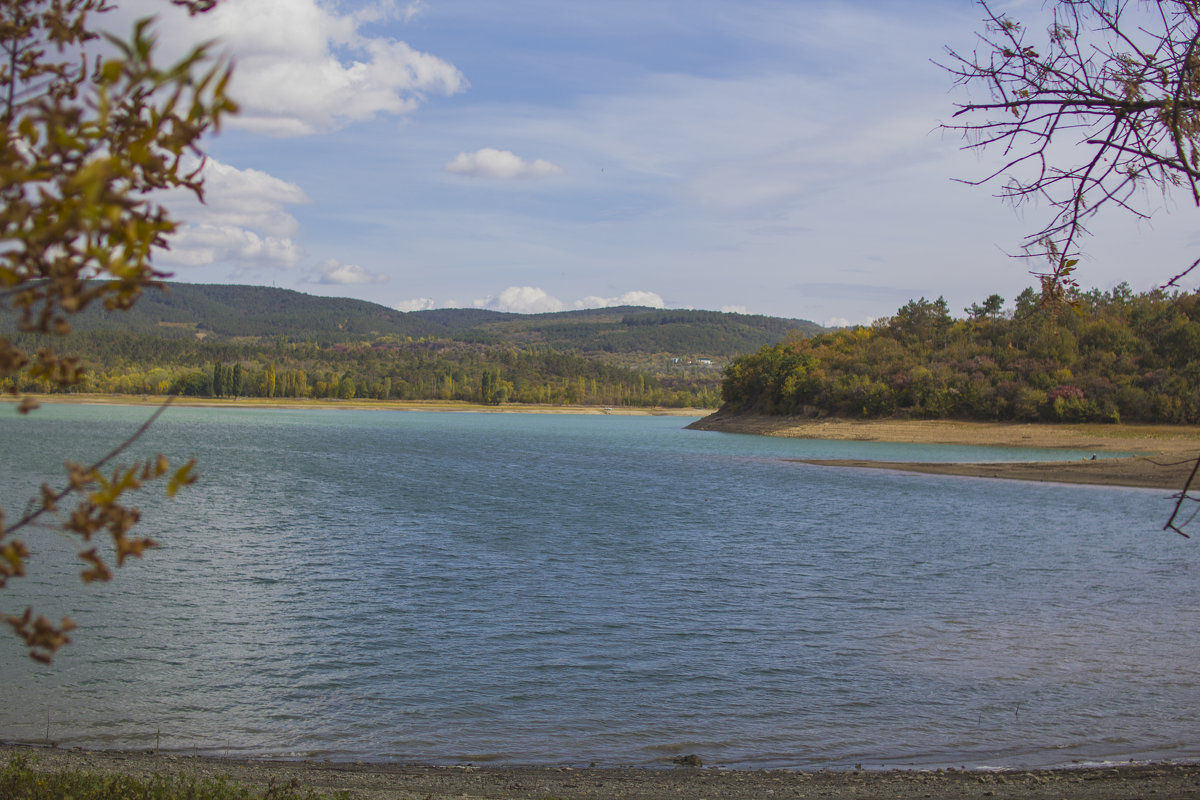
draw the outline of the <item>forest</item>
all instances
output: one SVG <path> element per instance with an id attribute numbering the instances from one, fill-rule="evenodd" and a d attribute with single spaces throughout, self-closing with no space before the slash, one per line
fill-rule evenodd
<path id="1" fill-rule="evenodd" d="M 892 316 L 865 327 L 834 331 L 808 338 L 792 337 L 734 360 L 726 370 L 721 386 L 724 412 L 814 416 L 943 418 L 978 420 L 1200 423 L 1200 295 L 1161 290 L 1135 294 L 1125 283 L 1110 291 L 1075 291 L 1062 303 L 1045 303 L 1033 289 L 1026 289 L 1009 309 L 998 294 L 972 305 L 961 319 L 952 316 L 944 299 L 910 301 Z"/>
<path id="2" fill-rule="evenodd" d="M 92 307 L 72 319 L 73 333 L 57 343 L 83 367 L 82 379 L 69 388 L 58 388 L 47 379 L 26 377 L 14 388 L 25 393 L 63 391 L 122 395 L 407 400 L 451 400 L 484 403 L 592 404 L 615 406 L 717 407 L 721 370 L 734 356 L 783 339 L 790 332 L 809 333 L 823 329 L 808 321 L 716 312 L 625 307 L 530 315 L 475 309 L 446 309 L 409 313 L 358 300 L 318 297 L 270 287 L 169 284 L 164 292 L 147 292 L 132 309 L 115 313 Z M 53 343 L 51 337 L 20 334 L 14 329 L 3 331 L 31 351 Z"/>
<path id="3" fill-rule="evenodd" d="M 126 395 L 177 395 L 195 397 L 236 397 L 409 400 L 451 400 L 495 404 L 507 402 L 625 406 L 715 407 L 719 400 L 719 370 L 692 363 L 670 371 L 647 372 L 541 346 L 486 345 L 440 340 L 408 340 L 396 337 L 323 345 L 312 341 L 290 342 L 281 338 L 246 341 L 227 341 L 166 338 L 127 332 L 90 332 L 69 337 L 70 351 L 85 368 L 81 382 L 61 391 L 44 379 L 24 381 L 17 389 L 23 392 L 66 392 Z"/>

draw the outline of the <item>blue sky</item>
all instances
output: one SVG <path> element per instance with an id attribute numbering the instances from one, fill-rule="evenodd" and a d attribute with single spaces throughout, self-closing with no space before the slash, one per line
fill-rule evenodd
<path id="1" fill-rule="evenodd" d="M 889 315 L 910 298 L 945 296 L 955 312 L 994 293 L 1010 299 L 1033 281 L 1026 262 L 1008 257 L 1043 218 L 1036 206 L 1016 213 L 993 198 L 994 189 L 966 186 L 951 179 L 983 176 L 993 162 L 959 150 L 960 140 L 937 129 L 963 97 L 934 63 L 947 45 L 969 50 L 982 12 L 970 1 L 564 0 L 224 0 L 215 12 L 194 19 L 168 9 L 162 0 L 125 0 L 105 24 L 120 32 L 136 17 L 155 14 L 165 56 L 214 36 L 237 60 L 232 92 L 244 111 L 208 142 L 207 206 L 174 196 L 170 206 L 187 224 L 157 262 L 184 281 L 276 285 L 315 294 L 364 298 L 403 310 L 455 306 L 538 312 L 627 303 L 749 312 L 846 325 Z M 1125 279 L 1139 290 L 1160 284 L 1192 260 L 1194 211 L 1185 200 L 1147 225 L 1118 217 L 1101 219 L 1082 265 L 1082 283 L 1106 289 Z M 1039 1 L 1006 3 L 1016 16 L 1039 13 Z"/>

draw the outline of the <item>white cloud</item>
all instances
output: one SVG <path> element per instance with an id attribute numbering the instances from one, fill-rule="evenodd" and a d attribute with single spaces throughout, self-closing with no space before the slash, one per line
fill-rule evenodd
<path id="1" fill-rule="evenodd" d="M 324 284 L 345 285 L 356 285 L 387 281 L 386 275 L 368 272 L 360 266 L 356 265 L 343 264 L 334 259 L 329 259 L 317 267 L 313 282 Z"/>
<path id="2" fill-rule="evenodd" d="M 258 235 L 253 231 L 233 226 L 187 225 L 169 238 L 170 249 L 156 258 L 156 262 L 168 266 L 195 267 L 221 262 L 231 262 L 237 274 L 256 267 L 288 268 L 295 265 L 303 255 L 302 250 L 289 239 Z"/>
<path id="3" fill-rule="evenodd" d="M 427 310 L 431 310 L 438 307 L 433 298 L 423 297 L 400 301 L 393 306 L 397 310 L 404 312 L 410 312 Z"/>
<path id="4" fill-rule="evenodd" d="M 414 0 L 408 3 L 400 13 L 401 18 L 406 22 L 410 21 L 416 16 L 424 11 L 427 7 L 426 3 L 422 0 Z"/>
<path id="5" fill-rule="evenodd" d="M 502 291 L 499 296 L 481 299 L 474 302 L 474 307 L 514 313 L 550 313 L 564 310 L 564 304 L 558 299 L 539 288 L 524 286 L 513 286 Z"/>
<path id="6" fill-rule="evenodd" d="M 415 109 L 430 92 L 450 95 L 464 90 L 468 85 L 464 76 L 452 64 L 394 39 L 363 34 L 364 25 L 391 18 L 410 19 L 424 7 L 419 1 L 401 8 L 388 0 L 371 4 L 354 12 L 342 12 L 337 5 L 313 0 L 225 0 L 209 13 L 190 18 L 181 11 L 168 12 L 163 3 L 134 0 L 122 6 L 125 15 L 153 13 L 161 18 L 155 30 L 162 32 L 161 41 L 179 48 L 198 41 L 214 39 L 233 57 L 236 65 L 229 92 L 242 108 L 227 124 L 274 136 L 296 136 L 328 131 L 381 114 L 402 114 Z"/>
<path id="7" fill-rule="evenodd" d="M 540 288 L 525 286 L 513 286 L 505 289 L 498 295 L 475 300 L 473 307 L 507 312 L 529 314 L 561 312 L 568 309 L 567 304 Z M 635 290 L 614 297 L 588 296 L 575 301 L 571 306 L 575 309 L 604 308 L 630 305 L 657 308 L 666 308 L 666 304 L 662 297 L 654 292 Z M 421 298 L 405 303 L 428 302 L 427 308 L 432 308 L 432 300 Z M 443 307 L 456 307 L 456 303 L 448 301 Z"/>
<path id="8" fill-rule="evenodd" d="M 509 179 L 516 178 L 537 178 L 564 174 L 565 170 L 561 167 L 543 159 L 537 159 L 531 162 L 526 161 L 510 151 L 491 148 L 485 148 L 468 153 L 464 152 L 460 153 L 444 167 L 446 171 L 476 177 Z"/>
<path id="9" fill-rule="evenodd" d="M 412 0 L 401 7 L 397 0 L 378 0 L 354 12 L 354 18 L 357 23 L 373 23 L 391 20 L 399 20 L 406 23 L 425 11 L 428 7 L 425 0 Z"/>
<path id="10" fill-rule="evenodd" d="M 299 186 L 256 169 L 240 169 L 210 158 L 205 163 L 202 174 L 204 182 L 205 203 L 200 204 L 190 192 L 180 192 L 171 203 L 173 210 L 190 200 L 190 205 L 178 212 L 183 218 L 208 224 L 258 229 L 269 235 L 283 237 L 295 235 L 299 228 L 298 220 L 285 210 L 286 205 L 307 204 L 311 200 Z"/>
<path id="11" fill-rule="evenodd" d="M 834 317 L 825 320 L 822 325 L 828 328 L 836 328 L 862 326 L 867 327 L 873 324 L 876 318 L 872 317 L 867 317 L 857 322 L 853 322 L 846 318 L 842 317 Z"/>
<path id="12" fill-rule="evenodd" d="M 288 268 L 297 264 L 304 252 L 292 239 L 300 227 L 297 221 L 286 209 L 286 205 L 310 202 L 308 196 L 296 185 L 254 169 L 242 170 L 210 158 L 203 167 L 206 203 L 200 203 L 193 193 L 183 190 L 174 190 L 163 194 L 161 200 L 179 220 L 188 220 L 169 240 L 169 249 L 156 254 L 156 262 L 169 266 L 191 267 L 223 262 L 231 264 L 238 271 L 258 267 Z M 185 165 L 185 169 L 194 169 L 194 165 Z"/>
<path id="13" fill-rule="evenodd" d="M 617 297 L 610 297 L 588 296 L 574 302 L 576 309 L 591 308 L 603 308 L 619 306 L 646 306 L 654 308 L 665 308 L 666 304 L 662 297 L 656 293 L 647 291 L 634 291 L 627 292 Z"/>
<path id="14" fill-rule="evenodd" d="M 727 313 L 746 314 L 748 313 L 747 306 L 743 305 L 725 305 L 720 308 L 721 312 Z"/>

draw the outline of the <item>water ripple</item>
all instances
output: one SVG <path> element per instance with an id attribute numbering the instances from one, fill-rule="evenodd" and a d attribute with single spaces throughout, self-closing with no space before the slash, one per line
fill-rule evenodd
<path id="1" fill-rule="evenodd" d="M 163 748 L 190 752 L 445 762 L 665 764 L 682 752 L 730 766 L 1035 765 L 1137 757 L 1197 758 L 1193 721 L 1200 699 L 1198 571 L 1194 545 L 1160 533 L 1162 493 L 811 469 L 782 459 L 810 457 L 989 459 L 996 451 L 777 440 L 684 431 L 679 419 L 172 408 L 143 444 L 147 451 L 199 457 L 203 479 L 173 505 L 147 499 L 145 529 L 165 546 L 105 586 L 77 587 L 71 546 L 54 537 L 38 542 L 32 575 L 6 589 L 6 600 L 79 620 L 76 642 L 49 669 L 32 664 L 11 641 L 0 653 L 4 679 L 22 692 L 0 708 L 0 739 L 42 741 L 46 734 L 65 745 Z M 57 472 L 62 453 L 100 453 L 139 423 L 142 410 L 54 406 L 27 419 L 0 421 L 0 490 L 21 497 Z"/>

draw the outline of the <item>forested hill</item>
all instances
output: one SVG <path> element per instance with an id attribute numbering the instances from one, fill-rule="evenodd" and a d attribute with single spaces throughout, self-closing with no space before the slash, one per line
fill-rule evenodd
<path id="1" fill-rule="evenodd" d="M 151 333 L 166 336 L 212 335 L 234 337 L 284 336 L 305 339 L 345 340 L 356 337 L 394 335 L 419 337 L 444 334 L 443 326 L 377 304 L 353 299 L 320 297 L 285 289 L 257 286 L 168 283 L 163 291 L 150 290 L 144 293 L 131 310 L 110 312 L 94 307 L 72 318 L 72 327 L 78 331 L 114 331 Z"/>
<path id="2" fill-rule="evenodd" d="M 127 313 L 90 309 L 72 317 L 73 334 L 52 344 L 79 358 L 85 374 L 69 391 L 117 394 L 336 399 L 455 400 L 495 404 L 505 402 L 716 407 L 721 370 L 735 356 L 793 336 L 822 330 L 809 321 L 737 314 L 627 307 L 529 315 L 474 309 L 447 309 L 406 313 L 364 301 L 311 296 L 278 288 L 170 283 L 166 292 L 148 292 Z M 17 387 L 21 392 L 56 391 L 49 379 L 30 377 Z M 33 350 L 43 343 L 24 334 L 16 338 Z"/>
<path id="3" fill-rule="evenodd" d="M 1200 419 L 1200 298 L 1197 294 L 1133 293 L 1124 284 L 1111 291 L 1077 293 L 1061 308 L 1046 307 L 1032 290 L 1026 290 L 1008 310 L 996 294 L 967 310 L 966 318 L 954 319 L 944 301 L 914 300 L 875 325 L 782 342 L 735 360 L 726 371 L 722 386 L 723 414 L 740 413 L 1017 420 L 1199 423 Z"/>
<path id="4" fill-rule="evenodd" d="M 392 336 L 416 339 L 424 338 L 486 344 L 545 345 L 562 350 L 619 353 L 668 353 L 728 358 L 780 340 L 793 330 L 809 335 L 824 329 L 806 320 L 707 311 L 661 310 L 643 307 L 622 307 L 539 314 L 517 314 L 478 309 L 442 309 L 407 313 L 366 301 L 315 296 L 285 289 L 257 286 L 169 283 L 165 292 L 148 291 L 129 312 L 113 312 L 91 309 L 71 320 L 76 331 L 113 331 L 151 333 L 168 337 L 284 337 L 288 340 L 333 343 Z"/>

